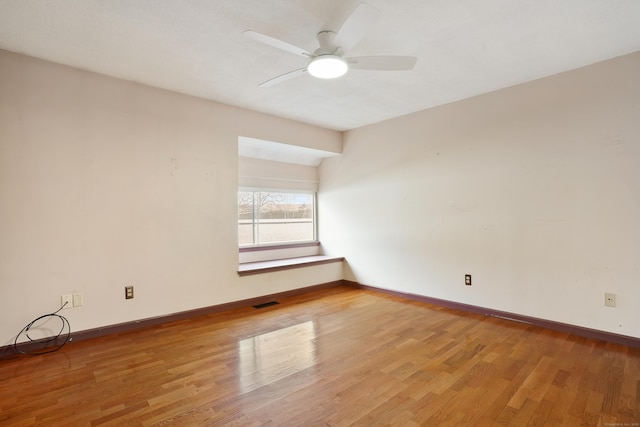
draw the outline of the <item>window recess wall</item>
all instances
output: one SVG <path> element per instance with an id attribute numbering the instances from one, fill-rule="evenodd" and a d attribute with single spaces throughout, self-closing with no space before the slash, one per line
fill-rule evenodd
<path id="1" fill-rule="evenodd" d="M 318 203 L 315 195 L 318 189 L 318 166 L 323 158 L 338 154 L 324 151 L 257 139 L 241 137 L 238 144 L 239 198 L 253 192 L 292 193 L 309 194 L 313 195 L 314 202 Z M 321 253 L 320 245 L 315 240 L 317 229 L 312 233 L 313 237 L 303 242 L 280 242 L 273 244 L 267 242 L 255 241 L 255 228 L 242 223 L 239 199 L 239 259 L 240 263 L 317 255 Z M 318 226 L 314 205 L 313 228 Z M 253 232 L 253 236 L 246 233 Z"/>

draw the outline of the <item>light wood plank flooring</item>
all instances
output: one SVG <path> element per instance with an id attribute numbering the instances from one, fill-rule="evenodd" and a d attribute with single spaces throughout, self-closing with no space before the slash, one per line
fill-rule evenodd
<path id="1" fill-rule="evenodd" d="M 281 304 L 261 309 L 248 308 L 194 318 L 147 329 L 72 343 L 55 353 L 34 357 L 21 356 L 0 361 L 0 426 L 263 426 L 378 426 L 640 426 L 640 350 L 572 336 L 506 320 L 464 313 L 366 290 L 338 287 L 280 300 Z"/>

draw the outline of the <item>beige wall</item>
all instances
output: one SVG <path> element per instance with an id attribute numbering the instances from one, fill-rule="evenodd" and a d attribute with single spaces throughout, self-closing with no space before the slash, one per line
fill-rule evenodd
<path id="1" fill-rule="evenodd" d="M 617 333 L 640 337 L 640 104 L 640 52 L 592 66 L 347 132 L 343 142 L 343 156 L 323 161 L 320 176 L 320 237 L 326 252 L 346 256 L 349 268 L 345 278 L 374 286 L 497 309 Z M 605 291 L 617 293 L 618 307 L 610 308 L 603 305 Z M 473 286 L 464 286 L 464 274 L 473 274 Z"/>
<path id="2" fill-rule="evenodd" d="M 346 278 L 366 284 L 477 305 L 640 337 L 637 315 L 640 298 L 640 132 L 640 54 L 634 54 L 586 68 L 351 131 L 344 135 L 344 155 L 324 161 L 320 168 L 320 235 L 326 253 L 347 256 Z M 237 254 L 236 233 L 237 137 L 241 135 L 337 152 L 342 140 L 339 133 L 73 69 L 0 50 L 0 345 L 8 345 L 26 323 L 57 308 L 61 294 L 83 292 L 86 305 L 63 312 L 76 331 L 263 295 L 339 279 L 343 274 L 338 264 L 239 279 L 236 274 Z M 618 294 L 618 308 L 603 307 L 604 291 Z M 135 285 L 136 298 L 125 302 L 123 286 Z M 463 274 L 473 274 L 473 287 L 463 286 Z"/>
<path id="3" fill-rule="evenodd" d="M 85 306 L 64 311 L 74 331 L 87 329 L 238 300 L 339 279 L 342 274 L 339 264 L 286 275 L 237 277 L 236 194 L 238 177 L 237 142 L 239 134 L 289 143 L 300 141 L 312 148 L 334 150 L 341 145 L 340 133 L 106 77 L 0 50 L 0 314 L 0 346 L 10 344 L 19 330 L 35 317 L 58 309 L 61 294 L 83 292 Z M 124 301 L 124 285 L 135 285 L 135 299 Z"/>

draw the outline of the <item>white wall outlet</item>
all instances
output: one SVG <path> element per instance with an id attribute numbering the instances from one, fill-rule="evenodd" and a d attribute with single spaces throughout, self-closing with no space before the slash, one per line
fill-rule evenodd
<path id="1" fill-rule="evenodd" d="M 83 294 L 81 293 L 74 293 L 73 296 L 73 307 L 78 307 L 83 305 Z"/>
<path id="2" fill-rule="evenodd" d="M 61 307 L 62 305 L 64 309 L 69 309 L 73 307 L 73 298 L 72 294 L 61 295 Z"/>
<path id="3" fill-rule="evenodd" d="M 612 293 L 605 293 L 605 302 L 604 304 L 605 306 L 614 307 L 616 306 L 616 294 Z"/>

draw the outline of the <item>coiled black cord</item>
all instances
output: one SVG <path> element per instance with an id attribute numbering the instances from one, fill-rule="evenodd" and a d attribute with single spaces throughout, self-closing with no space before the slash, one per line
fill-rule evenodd
<path id="1" fill-rule="evenodd" d="M 63 347 L 70 339 L 70 325 L 68 320 L 64 316 L 57 314 L 60 311 L 69 303 L 65 302 L 58 310 L 52 313 L 43 315 L 37 318 L 24 327 L 16 337 L 14 343 L 14 350 L 20 354 L 35 356 L 54 352 Z M 50 317 L 54 317 L 60 319 L 61 323 L 61 328 L 57 335 L 48 338 L 40 339 L 32 339 L 29 335 L 29 331 L 38 321 Z M 29 341 L 25 341 L 19 344 L 30 348 L 32 342 L 42 346 L 41 349 L 33 351 L 25 351 L 20 349 L 18 341 L 23 334 L 27 337 Z M 50 348 L 50 344 L 57 341 L 63 334 L 66 326 L 67 332 L 64 341 L 60 344 L 56 344 Z"/>

